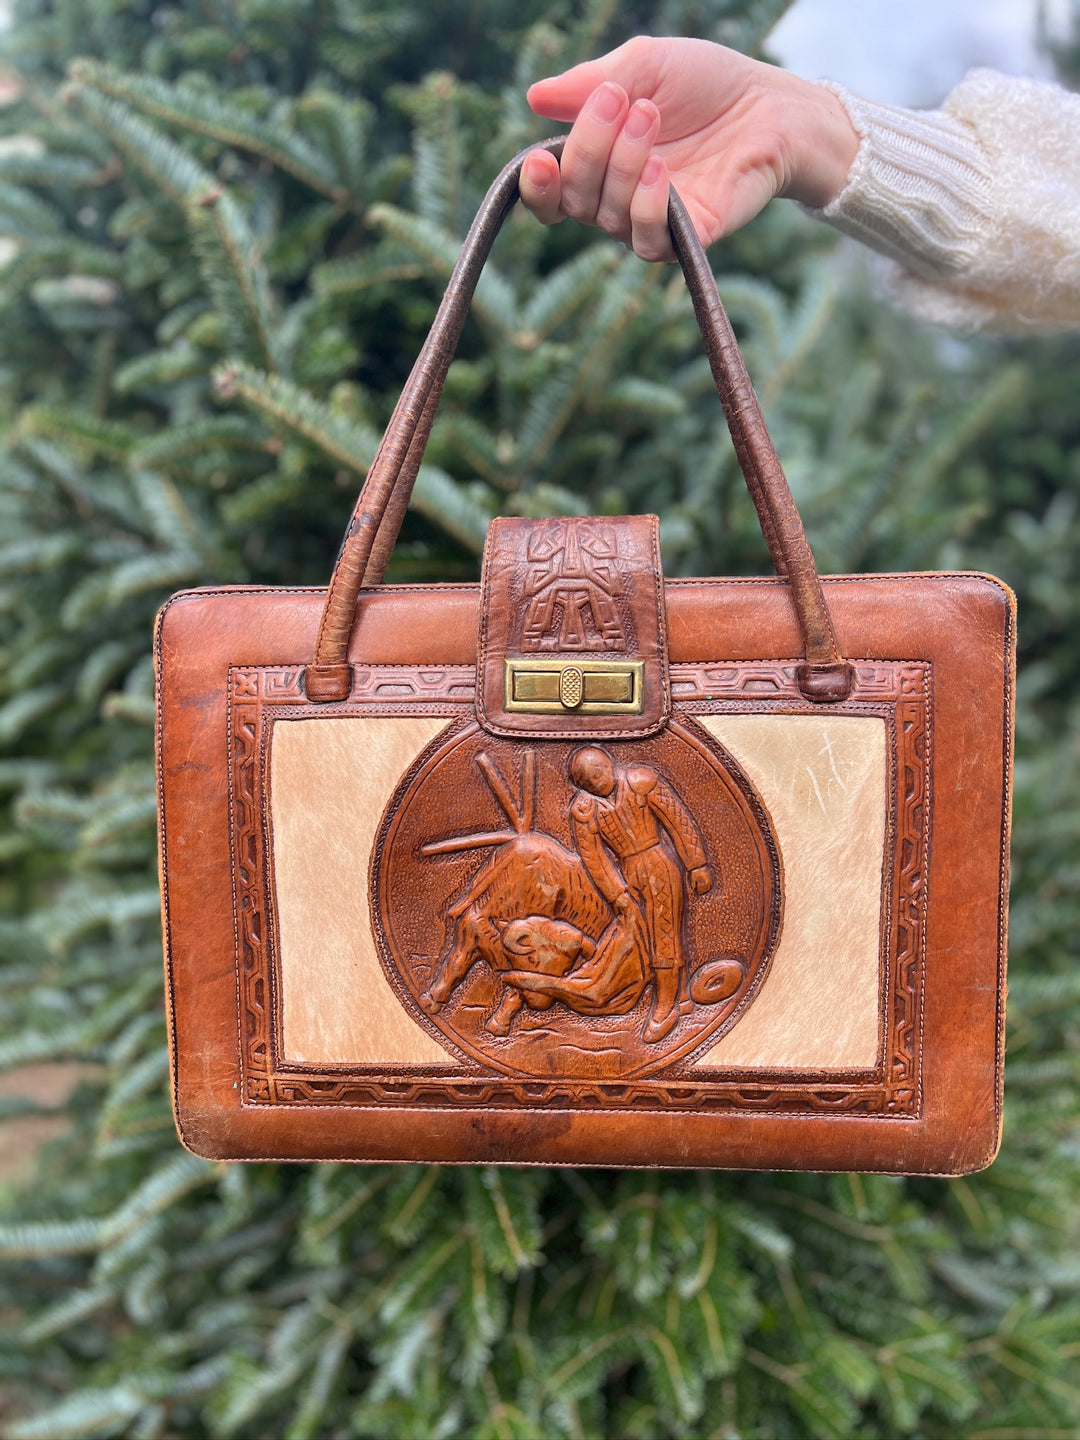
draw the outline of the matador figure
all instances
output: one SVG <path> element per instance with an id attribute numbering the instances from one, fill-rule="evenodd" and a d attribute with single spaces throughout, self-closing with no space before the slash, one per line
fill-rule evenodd
<path id="1" fill-rule="evenodd" d="M 618 765 L 599 747 L 585 747 L 572 754 L 567 773 L 578 791 L 572 803 L 571 814 L 575 846 L 593 882 L 618 915 L 634 904 L 642 916 L 655 985 L 654 1003 L 642 1037 L 649 1044 L 667 1035 L 677 1022 L 685 961 L 683 934 L 685 907 L 684 871 L 695 894 L 705 894 L 712 888 L 713 878 L 699 830 L 681 800 L 655 770 L 645 765 Z"/>

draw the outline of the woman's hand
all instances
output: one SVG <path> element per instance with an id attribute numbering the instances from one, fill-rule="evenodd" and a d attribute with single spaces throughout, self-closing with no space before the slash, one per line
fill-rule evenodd
<path id="1" fill-rule="evenodd" d="M 544 151 L 528 156 L 519 187 L 523 203 L 545 224 L 569 217 L 600 226 L 648 260 L 674 259 L 666 220 L 669 183 L 675 186 L 704 245 L 748 223 L 773 196 L 785 195 L 816 207 L 826 206 L 843 187 L 860 142 L 840 99 L 825 88 L 705 40 L 638 37 L 606 55 L 531 86 L 527 99 L 538 115 L 573 123 L 560 164 Z"/>

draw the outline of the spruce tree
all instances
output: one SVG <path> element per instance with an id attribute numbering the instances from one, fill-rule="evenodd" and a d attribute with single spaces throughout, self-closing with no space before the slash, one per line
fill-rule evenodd
<path id="1" fill-rule="evenodd" d="M 72 1437 L 624 1437 L 1065 1437 L 1078 1414 L 1077 1126 L 1080 692 L 1075 661 L 1080 474 L 1075 338 L 995 347 L 940 340 L 874 300 L 819 227 L 780 204 L 712 255 L 823 569 L 990 568 L 1018 587 L 1024 609 L 1006 1135 L 1002 1156 L 985 1175 L 951 1182 L 859 1176 L 208 1164 L 180 1150 L 169 1111 L 155 863 L 150 622 L 171 589 L 215 582 L 325 583 L 343 525 L 478 199 L 505 158 L 545 132 L 522 100 L 527 83 L 640 31 L 696 33 L 758 51 L 785 0 L 438 0 L 210 0 L 200 5 L 18 0 L 0 91 L 0 304 L 4 317 L 0 475 L 0 770 L 5 808 L 0 924 L 4 1067 L 77 1059 L 85 1076 L 33 1183 L 4 1195 L 1 1370 L 7 1435 L 17 1440 Z M 520 214 L 509 223 L 478 292 L 390 579 L 472 578 L 490 515 L 660 510 L 668 574 L 763 571 L 764 552 L 714 397 L 681 277 L 569 224 L 547 232 Z"/>

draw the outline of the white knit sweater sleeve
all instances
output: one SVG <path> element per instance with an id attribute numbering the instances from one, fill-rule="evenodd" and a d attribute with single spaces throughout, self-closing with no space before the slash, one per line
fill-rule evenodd
<path id="1" fill-rule="evenodd" d="M 893 287 L 906 307 L 937 323 L 975 329 L 1032 330 L 1080 324 L 1080 97 L 1052 85 L 979 70 L 971 72 L 937 111 L 911 111 L 871 102 L 830 85 L 845 105 L 862 142 L 844 189 L 826 209 L 811 212 L 897 261 Z"/>

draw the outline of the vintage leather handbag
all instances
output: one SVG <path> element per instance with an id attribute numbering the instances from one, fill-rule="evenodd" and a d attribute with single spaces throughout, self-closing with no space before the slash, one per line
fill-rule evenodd
<path id="1" fill-rule="evenodd" d="M 327 590 L 238 586 L 184 591 L 162 607 L 156 632 L 161 868 L 175 1111 L 182 1142 L 204 1157 L 807 1169 L 958 1174 L 987 1165 L 999 1145 L 1014 654 L 1014 599 L 1002 583 L 979 573 L 819 576 L 703 252 L 675 195 L 669 221 L 740 461 L 776 572 L 775 577 L 663 581 L 655 517 L 503 519 L 491 523 L 480 585 L 381 585 L 472 291 L 495 235 L 516 198 L 521 155 L 489 191 L 364 486 Z"/>

